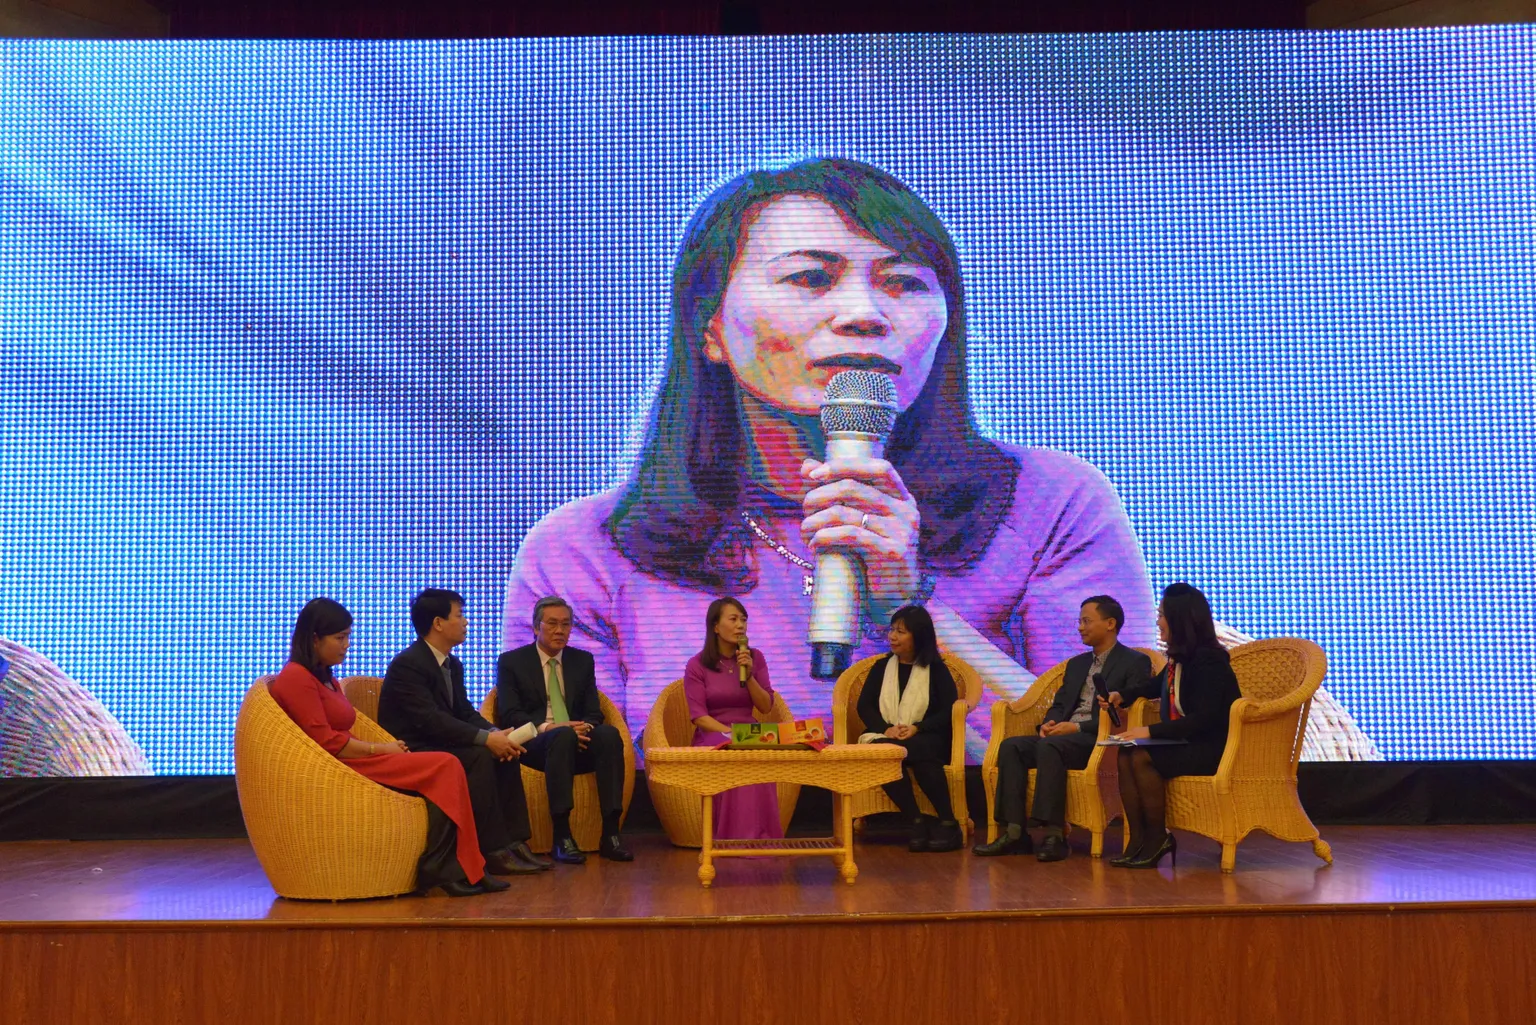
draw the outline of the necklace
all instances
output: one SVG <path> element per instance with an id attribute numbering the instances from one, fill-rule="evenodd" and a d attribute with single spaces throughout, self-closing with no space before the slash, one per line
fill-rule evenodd
<path id="1" fill-rule="evenodd" d="M 784 545 L 767 534 L 747 511 L 743 510 L 741 514 L 742 519 L 754 535 L 765 545 L 795 566 L 807 572 L 803 575 L 802 594 L 809 597 L 814 591 L 814 564 L 787 549 Z"/>

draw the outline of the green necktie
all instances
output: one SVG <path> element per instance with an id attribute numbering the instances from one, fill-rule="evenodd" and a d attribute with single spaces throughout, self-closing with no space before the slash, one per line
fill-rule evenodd
<path id="1" fill-rule="evenodd" d="M 557 660 L 551 659 L 547 663 L 548 671 L 547 680 L 551 719 L 557 723 L 570 721 L 562 691 L 557 666 Z"/>

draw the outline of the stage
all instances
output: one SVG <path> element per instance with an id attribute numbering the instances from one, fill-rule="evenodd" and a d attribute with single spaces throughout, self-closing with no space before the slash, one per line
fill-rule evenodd
<path id="1" fill-rule="evenodd" d="M 633 865 L 599 862 L 520 879 L 504 894 L 465 899 L 411 898 L 331 904 L 276 900 L 245 840 L 0 843 L 0 1020 L 8 1025 L 80 1021 L 211 1022 L 709 1021 L 1004 1021 L 1025 1017 L 1075 1021 L 1112 1014 L 1114 1021 L 1520 1022 L 1536 1013 L 1530 951 L 1536 943 L 1536 827 L 1477 827 L 1336 827 L 1326 831 L 1336 863 L 1325 867 L 1306 846 L 1256 837 L 1240 847 L 1237 873 L 1221 875 L 1216 844 L 1185 834 L 1177 867 L 1135 873 L 1092 860 L 1078 847 L 1066 863 L 907 853 L 897 836 L 872 835 L 858 847 L 861 875 L 851 887 L 821 858 L 723 862 L 712 890 L 697 884 L 695 852 L 672 848 L 659 835 L 635 835 Z"/>

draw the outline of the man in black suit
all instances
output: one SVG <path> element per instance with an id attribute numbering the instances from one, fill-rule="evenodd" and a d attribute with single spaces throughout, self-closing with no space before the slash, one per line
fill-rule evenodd
<path id="1" fill-rule="evenodd" d="M 535 873 L 551 867 L 551 863 L 534 855 L 525 842 L 531 835 L 518 758 L 524 750 L 508 730 L 500 730 L 483 718 L 466 697 L 463 664 L 451 651 L 466 639 L 467 629 L 463 597 L 452 591 L 428 588 L 415 597 L 411 607 L 411 620 L 419 639 L 390 663 L 380 689 L 379 724 L 415 751 L 445 751 L 459 759 L 465 770 L 481 848 L 485 855 L 487 871 L 502 875 Z"/>
<path id="2" fill-rule="evenodd" d="M 568 646 L 573 621 L 571 607 L 561 597 L 541 597 L 533 610 L 534 643 L 502 653 L 497 664 L 496 724 L 504 729 L 535 728 L 538 733 L 527 741 L 523 762 L 545 773 L 552 821 L 555 861 L 577 865 L 587 860 L 569 831 L 575 774 L 594 772 L 603 824 L 598 854 L 608 860 L 631 862 L 632 856 L 619 839 L 624 766 L 621 734 L 606 722 L 600 704 L 592 654 Z"/>
<path id="3" fill-rule="evenodd" d="M 1117 642 L 1125 618 L 1121 605 L 1112 597 L 1100 595 L 1087 598 L 1080 607 L 1079 636 L 1093 650 L 1068 660 L 1064 678 L 1037 736 L 1009 737 L 999 747 L 995 820 L 1005 827 L 996 840 L 973 847 L 973 853 L 982 856 L 1031 853 L 1033 846 L 1025 826 L 1031 823 L 1044 827 L 1044 838 L 1036 858 L 1043 863 L 1064 860 L 1070 853 L 1064 837 L 1068 769 L 1085 769 L 1097 740 L 1099 713 L 1093 675 L 1102 674 L 1107 690 L 1126 693 L 1145 685 L 1152 675 L 1149 657 Z M 1027 773 L 1032 767 L 1038 771 L 1032 814 L 1026 817 Z"/>

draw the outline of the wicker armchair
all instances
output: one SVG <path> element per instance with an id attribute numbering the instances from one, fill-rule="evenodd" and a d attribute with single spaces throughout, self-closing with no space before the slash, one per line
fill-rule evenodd
<path id="1" fill-rule="evenodd" d="M 702 800 L 699 795 L 680 787 L 648 780 L 647 784 L 656 813 L 669 839 L 676 847 L 702 848 Z M 659 747 L 687 747 L 692 744 L 695 728 L 690 717 L 682 680 L 676 680 L 662 690 L 652 708 L 642 738 L 642 748 L 646 751 Z M 786 832 L 799 796 L 800 784 L 778 783 L 778 800 L 781 826 Z M 781 695 L 775 692 L 769 713 L 753 713 L 759 722 L 792 722 L 794 717 Z"/>
<path id="2" fill-rule="evenodd" d="M 1233 872 L 1237 844 L 1256 828 L 1285 841 L 1310 842 L 1317 857 L 1332 864 L 1331 850 L 1301 806 L 1297 792 L 1297 768 L 1312 698 L 1326 674 L 1327 657 L 1315 643 L 1299 638 L 1277 638 L 1240 645 L 1229 652 L 1242 695 L 1231 707 L 1228 740 L 1215 776 L 1184 776 L 1167 781 L 1167 826 L 1208 836 L 1222 844 L 1221 871 Z M 1143 700 L 1133 705 L 1131 722 L 1137 726 L 1159 721 L 1159 702 Z"/>
<path id="3" fill-rule="evenodd" d="M 362 776 L 316 744 L 289 717 L 268 693 L 269 676 L 251 685 L 238 713 L 234 741 L 235 774 L 240 803 L 251 844 L 275 892 L 286 898 L 338 900 L 398 895 L 415 889 L 417 862 L 426 844 L 427 810 L 422 798 L 399 793 Z M 394 739 L 361 713 L 351 732 L 361 740 L 383 744 Z"/>
<path id="4" fill-rule="evenodd" d="M 359 675 L 343 678 L 339 682 L 342 692 L 357 711 L 371 720 L 377 720 L 380 695 L 383 680 L 379 677 Z"/>
<path id="5" fill-rule="evenodd" d="M 955 814 L 967 842 L 973 827 L 969 816 L 965 788 L 965 757 L 966 715 L 981 700 L 982 684 L 979 675 L 966 662 L 946 653 L 943 657 L 961 695 L 952 708 L 952 751 L 945 773 Z M 871 656 L 854 664 L 842 673 L 834 688 L 832 702 L 834 720 L 833 743 L 856 743 L 865 727 L 857 712 L 857 705 L 871 668 L 882 656 Z M 851 817 L 856 821 L 867 815 L 898 810 L 881 787 L 874 787 L 851 796 Z M 920 788 L 914 787 L 919 806 L 925 813 L 932 814 L 934 809 Z"/>
<path id="6" fill-rule="evenodd" d="M 1002 742 L 1009 737 L 1035 734 L 1038 730 L 1064 680 L 1066 663 L 1062 662 L 1043 673 L 1026 692 L 1013 702 L 998 700 L 992 707 L 991 737 L 981 766 L 987 801 L 988 842 L 996 839 L 999 827 L 994 818 L 998 776 L 997 759 Z M 1110 823 L 1123 816 L 1118 787 L 1118 759 L 1105 748 L 1095 747 L 1084 770 L 1068 770 L 1066 823 L 1088 829 L 1091 835 L 1091 856 L 1102 856 L 1104 835 Z M 1137 648 L 1152 659 L 1154 672 L 1159 671 L 1166 660 L 1162 653 L 1149 649 Z M 1111 731 L 1108 716 L 1100 712 L 1097 734 L 1101 740 Z M 1028 774 L 1027 806 L 1032 806 L 1037 775 L 1032 768 Z"/>
<path id="7" fill-rule="evenodd" d="M 573 810 L 570 822 L 572 836 L 581 850 L 589 852 L 598 850 L 602 832 L 602 822 L 595 777 L 591 772 L 575 776 L 573 791 Z M 531 829 L 530 848 L 539 853 L 547 853 L 553 848 L 553 827 L 544 773 L 525 764 L 520 767 Z M 635 778 L 635 755 L 633 742 L 623 715 L 606 695 L 599 690 L 600 707 L 606 722 L 619 730 L 624 762 L 621 823 L 630 806 Z M 480 713 L 491 722 L 495 721 L 495 689 L 482 702 Z"/>

